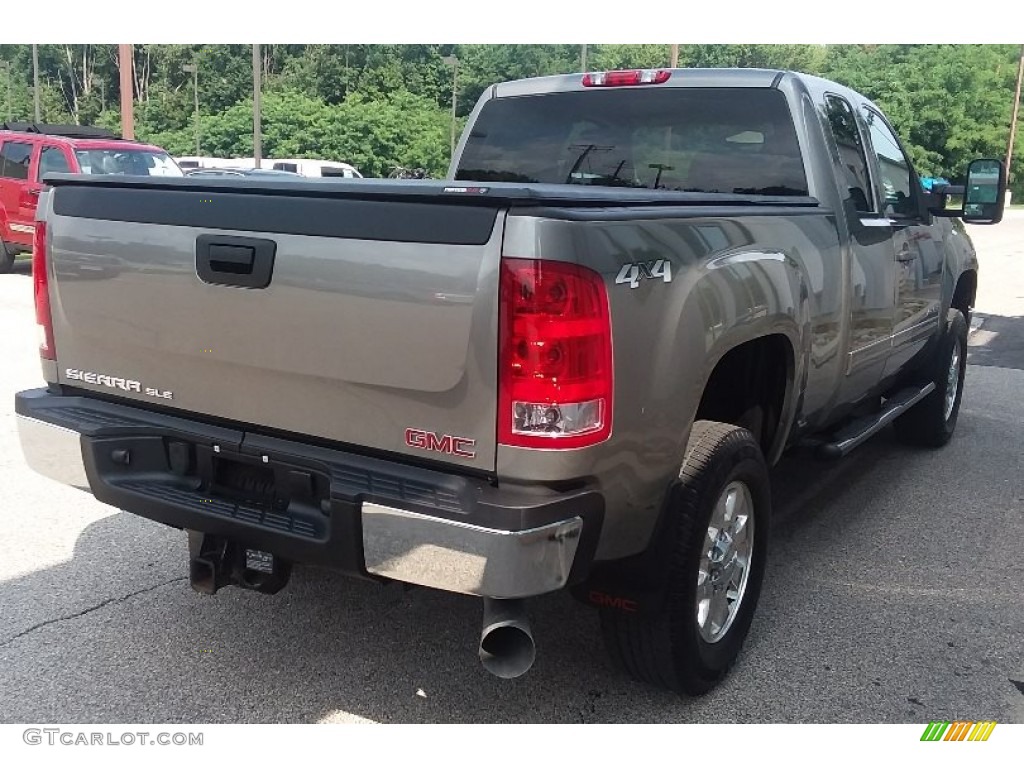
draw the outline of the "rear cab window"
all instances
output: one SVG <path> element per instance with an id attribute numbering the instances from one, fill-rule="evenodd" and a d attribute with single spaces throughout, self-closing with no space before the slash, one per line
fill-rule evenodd
<path id="1" fill-rule="evenodd" d="M 27 180 L 31 178 L 31 162 L 34 146 L 31 142 L 25 142 L 14 140 L 4 140 L 0 148 L 0 177 L 18 180 Z"/>
<path id="2" fill-rule="evenodd" d="M 455 178 L 470 181 L 572 184 L 701 192 L 807 196 L 807 179 L 790 110 L 783 93 L 773 89 L 687 88 L 639 88 L 598 91 L 578 91 L 495 99 L 485 103 L 471 130 Z"/>

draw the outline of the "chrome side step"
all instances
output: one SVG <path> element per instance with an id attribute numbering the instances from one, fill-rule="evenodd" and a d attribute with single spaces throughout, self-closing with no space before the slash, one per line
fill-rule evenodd
<path id="1" fill-rule="evenodd" d="M 886 400 L 880 411 L 854 420 L 833 435 L 832 441 L 819 444 L 817 450 L 820 457 L 827 459 L 837 459 L 846 455 L 885 427 L 929 394 L 936 388 L 933 381 L 918 387 L 909 387 L 901 390 Z"/>

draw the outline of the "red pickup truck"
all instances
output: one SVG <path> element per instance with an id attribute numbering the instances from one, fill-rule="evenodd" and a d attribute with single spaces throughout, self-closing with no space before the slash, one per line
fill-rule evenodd
<path id="1" fill-rule="evenodd" d="M 9 272 L 17 254 L 31 252 L 38 197 L 43 187 L 42 180 L 46 173 L 77 173 L 105 175 L 181 177 L 183 173 L 171 157 L 160 147 L 120 139 L 108 131 L 87 126 L 20 123 L 0 123 L 0 273 Z"/>

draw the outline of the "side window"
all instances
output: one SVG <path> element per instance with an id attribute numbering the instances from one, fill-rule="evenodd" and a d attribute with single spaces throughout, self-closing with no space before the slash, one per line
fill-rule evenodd
<path id="1" fill-rule="evenodd" d="M 845 181 L 849 194 L 853 198 L 856 210 L 865 213 L 873 211 L 870 178 L 863 144 L 852 107 L 845 99 L 830 94 L 826 99 L 826 113 L 846 177 Z"/>
<path id="2" fill-rule="evenodd" d="M 39 165 L 38 177 L 41 182 L 45 174 L 50 173 L 70 173 L 71 169 L 62 148 L 56 147 L 44 147 L 41 153 Z"/>
<path id="3" fill-rule="evenodd" d="M 871 140 L 878 163 L 883 191 L 886 214 L 898 217 L 914 217 L 918 215 L 918 201 L 914 192 L 913 176 L 909 160 L 904 154 L 894 134 L 879 114 L 869 109 L 864 109 L 864 116 L 869 128 Z"/>
<path id="4" fill-rule="evenodd" d="M 8 141 L 0 148 L 0 177 L 26 181 L 29 177 L 29 166 L 33 145 L 28 143 Z"/>

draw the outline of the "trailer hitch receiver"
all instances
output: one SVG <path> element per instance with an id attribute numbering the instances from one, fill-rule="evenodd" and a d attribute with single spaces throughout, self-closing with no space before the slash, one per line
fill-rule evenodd
<path id="1" fill-rule="evenodd" d="M 251 548 L 226 538 L 196 531 L 188 531 L 190 584 L 196 592 L 213 595 L 221 588 L 233 585 L 267 594 L 275 594 L 285 587 L 291 574 L 291 563 L 268 552 Z"/>

